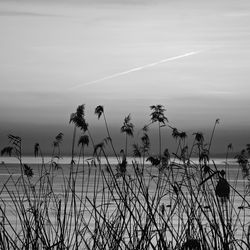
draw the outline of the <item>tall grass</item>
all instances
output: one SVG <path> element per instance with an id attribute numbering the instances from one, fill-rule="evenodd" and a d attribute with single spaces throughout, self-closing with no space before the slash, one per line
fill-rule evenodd
<path id="1" fill-rule="evenodd" d="M 125 133 L 125 147 L 121 160 L 116 152 L 106 118 L 104 120 L 108 137 L 96 144 L 91 136 L 90 129 L 85 119 L 84 105 L 80 105 L 71 116 L 70 121 L 73 125 L 72 150 L 71 161 L 68 166 L 60 165 L 60 148 L 63 141 L 63 134 L 59 133 L 54 139 L 51 160 L 46 163 L 39 144 L 35 143 L 34 154 L 41 159 L 39 165 L 32 167 L 23 163 L 21 137 L 9 135 L 10 144 L 2 150 L 1 154 L 15 157 L 19 160 L 20 175 L 11 173 L 10 167 L 3 163 L 1 167 L 5 167 L 9 174 L 0 191 L 0 249 L 168 249 L 249 249 L 250 244 L 249 197 L 249 167 L 248 156 L 249 146 L 235 157 L 239 166 L 238 171 L 231 171 L 228 158 L 229 145 L 225 157 L 225 165 L 221 169 L 210 157 L 210 150 L 218 119 L 213 127 L 209 144 L 206 144 L 202 133 L 194 133 L 193 144 L 188 148 L 186 134 L 171 126 L 172 135 L 176 140 L 176 150 L 171 156 L 168 149 L 162 150 L 162 134 L 161 127 L 168 122 L 162 105 L 151 106 L 151 123 L 142 129 L 140 139 L 132 146 L 133 160 L 131 164 L 127 163 L 128 135 L 132 136 L 134 127 L 129 116 L 125 118 L 121 131 Z M 154 122 L 158 122 L 159 138 L 159 154 L 151 156 L 149 130 Z M 111 164 L 105 148 L 108 143 L 116 156 L 117 164 Z M 104 113 L 103 106 L 98 106 L 95 111 L 99 119 Z M 89 157 L 85 155 L 86 147 L 93 147 L 93 156 Z M 82 130 L 78 143 L 78 150 L 76 150 L 76 129 Z"/>

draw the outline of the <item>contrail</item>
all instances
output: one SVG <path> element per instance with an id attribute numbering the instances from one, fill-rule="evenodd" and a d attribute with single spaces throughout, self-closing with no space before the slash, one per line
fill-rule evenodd
<path id="1" fill-rule="evenodd" d="M 168 58 L 155 62 L 141 66 L 130 69 L 129 70 L 113 74 L 102 78 L 84 83 L 79 84 L 72 87 L 70 88 L 73 89 L 78 88 L 84 86 L 92 85 L 92 84 L 115 78 L 118 77 L 134 72 L 138 71 L 152 67 L 171 61 L 179 59 L 193 55 L 200 53 L 202 51 L 194 51 L 192 52 L 186 53 L 181 55 Z"/>

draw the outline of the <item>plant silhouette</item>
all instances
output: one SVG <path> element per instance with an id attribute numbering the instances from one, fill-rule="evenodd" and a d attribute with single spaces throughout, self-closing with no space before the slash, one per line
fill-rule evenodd
<path id="1" fill-rule="evenodd" d="M 124 133 L 125 133 L 125 158 L 127 155 L 128 140 L 128 136 L 129 136 L 133 137 L 134 127 L 133 123 L 131 123 L 131 118 L 130 114 L 124 118 L 124 120 L 123 124 L 121 128 L 121 132 Z"/>
<path id="2" fill-rule="evenodd" d="M 150 115 L 151 117 L 151 121 L 152 123 L 157 122 L 158 124 L 159 142 L 159 156 L 161 159 L 161 126 L 165 126 L 165 122 L 168 122 L 168 120 L 166 116 L 164 115 L 165 109 L 163 105 L 161 105 L 157 104 L 159 105 L 154 105 L 150 106 L 151 111 L 152 111 Z"/>
<path id="3" fill-rule="evenodd" d="M 71 114 L 69 123 L 73 123 L 74 125 L 73 135 L 72 142 L 71 159 L 71 166 L 74 162 L 74 152 L 75 144 L 76 132 L 76 128 L 78 127 L 85 132 L 88 130 L 88 125 L 85 120 L 85 115 L 84 110 L 85 112 L 85 108 L 84 104 L 78 106 L 76 112 Z"/>
<path id="4" fill-rule="evenodd" d="M 109 140 L 114 154 L 115 154 L 117 160 L 119 161 L 119 159 L 116 152 L 115 147 L 114 147 L 111 135 L 109 129 L 106 117 L 104 110 L 104 107 L 102 105 L 98 105 L 95 109 L 95 113 L 98 117 L 99 120 L 102 115 L 104 119 L 104 120 L 107 133 L 108 137 Z"/>

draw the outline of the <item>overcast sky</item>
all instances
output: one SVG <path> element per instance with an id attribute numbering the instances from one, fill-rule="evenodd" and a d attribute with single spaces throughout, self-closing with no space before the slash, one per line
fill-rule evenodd
<path id="1" fill-rule="evenodd" d="M 26 152 L 32 151 L 32 145 L 37 141 L 48 147 L 56 134 L 63 131 L 66 135 L 66 145 L 70 138 L 71 127 L 68 123 L 69 117 L 79 104 L 86 103 L 87 118 L 97 137 L 105 134 L 93 113 L 96 105 L 104 105 L 108 119 L 113 131 L 118 147 L 122 147 L 118 135 L 124 116 L 131 113 L 135 125 L 139 128 L 149 121 L 149 106 L 153 104 L 162 104 L 167 108 L 166 115 L 173 126 L 189 132 L 205 131 L 209 137 L 216 117 L 220 119 L 213 150 L 223 152 L 228 144 L 232 142 L 236 150 L 240 150 L 246 143 L 250 143 L 250 103 L 249 99 L 250 89 L 250 0 L 171 0 L 161 1 L 157 0 L 81 1 L 41 1 L 0 1 L 0 113 L 1 117 L 0 130 L 0 143 L 1 149 L 6 143 L 5 139 L 9 133 L 20 135 L 26 143 Z"/>

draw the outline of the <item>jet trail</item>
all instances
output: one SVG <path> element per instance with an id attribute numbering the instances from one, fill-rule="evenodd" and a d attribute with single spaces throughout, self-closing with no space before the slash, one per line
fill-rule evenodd
<path id="1" fill-rule="evenodd" d="M 181 55 L 168 58 L 152 63 L 148 64 L 138 67 L 133 68 L 126 71 L 121 72 L 110 75 L 102 78 L 84 83 L 79 84 L 72 87 L 70 88 L 73 89 L 78 88 L 84 86 L 92 85 L 92 84 L 115 78 L 118 77 L 131 73 L 138 71 L 156 66 L 167 62 L 172 61 L 179 59 L 197 54 L 201 52 L 202 51 L 195 51 L 187 53 Z"/>

